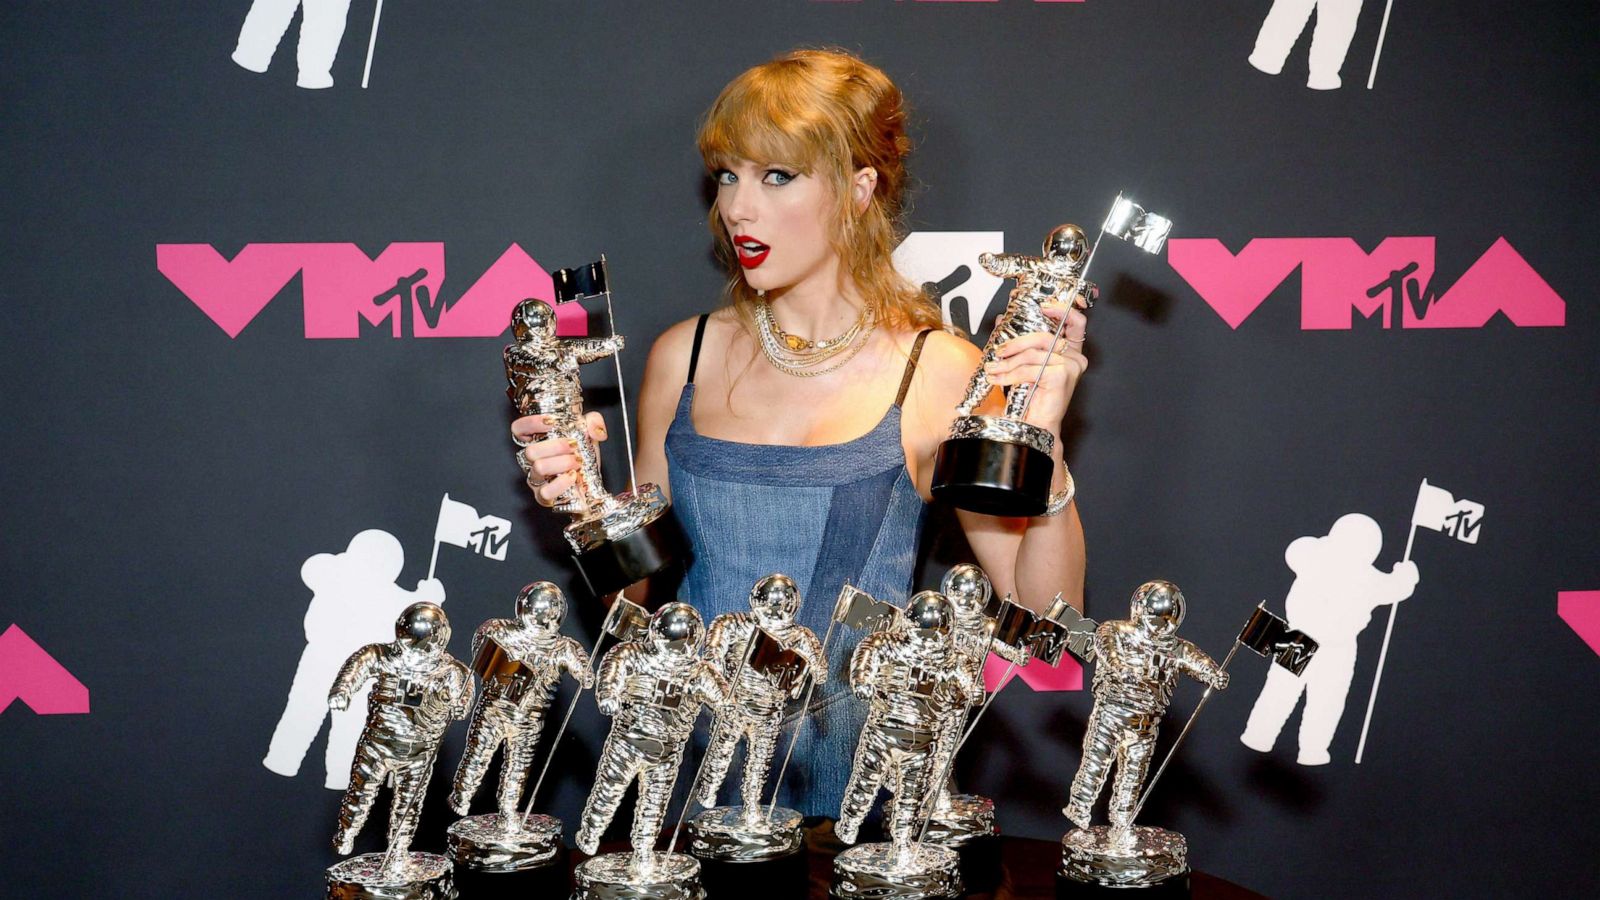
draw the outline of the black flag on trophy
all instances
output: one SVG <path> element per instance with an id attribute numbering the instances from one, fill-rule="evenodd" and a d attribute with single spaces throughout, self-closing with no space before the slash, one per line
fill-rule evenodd
<path id="1" fill-rule="evenodd" d="M 1262 606 L 1258 606 L 1238 636 L 1239 644 L 1264 657 L 1269 658 L 1295 675 L 1302 674 L 1318 648 L 1318 643 L 1303 632 L 1289 628 L 1287 622 L 1268 611 Z"/>

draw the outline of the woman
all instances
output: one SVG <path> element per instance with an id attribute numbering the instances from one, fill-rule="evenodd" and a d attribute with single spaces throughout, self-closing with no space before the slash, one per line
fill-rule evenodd
<path id="1" fill-rule="evenodd" d="M 971 343 L 940 328 L 938 307 L 896 274 L 891 261 L 906 179 L 905 111 L 899 89 L 879 70 L 844 52 L 802 49 L 746 71 L 724 89 L 705 118 L 697 142 L 717 190 L 708 218 L 719 256 L 730 270 L 727 307 L 668 328 L 650 351 L 639 401 L 638 478 L 666 488 L 695 550 L 683 594 L 708 617 L 743 607 L 752 583 L 773 571 L 793 577 L 807 600 L 799 619 L 821 636 L 840 586 L 850 583 L 882 599 L 902 604 L 909 590 L 934 460 L 981 354 Z M 1006 520 L 958 510 L 968 542 L 997 590 L 1039 609 L 1059 592 L 1081 610 L 1085 547 L 1075 504 L 1056 516 Z M 808 815 L 836 815 L 864 710 L 860 702 L 832 702 L 850 696 L 842 669 L 855 635 L 838 635 L 830 646 L 831 671 L 785 780 L 786 803 Z M 1059 461 L 1061 424 L 1074 386 L 1084 370 L 1082 313 L 1061 304 L 1048 312 L 1068 324 L 1026 415 L 1028 421 L 1052 432 Z M 546 506 L 571 486 L 578 461 L 570 444 L 542 437 L 544 423 L 534 415 L 511 423 L 532 469 L 547 479 L 535 495 Z M 1008 342 L 988 371 L 997 386 L 1033 380 L 1045 359 L 1052 335 L 1035 332 Z M 604 440 L 605 424 L 591 412 L 590 434 Z M 1064 467 L 1057 467 L 1053 491 L 1065 487 Z M 997 391 L 981 414 L 1001 408 Z"/>

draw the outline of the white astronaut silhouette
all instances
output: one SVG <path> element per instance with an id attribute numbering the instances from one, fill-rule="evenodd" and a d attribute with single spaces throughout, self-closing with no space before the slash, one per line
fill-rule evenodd
<path id="1" fill-rule="evenodd" d="M 1285 561 L 1297 576 L 1285 599 L 1288 625 L 1314 638 L 1321 645 L 1303 674 L 1297 676 L 1280 666 L 1270 666 L 1267 680 L 1251 712 L 1241 740 L 1249 748 L 1268 753 L 1304 691 L 1306 701 L 1299 732 L 1299 764 L 1320 765 L 1330 762 L 1329 747 L 1344 709 L 1356 659 L 1358 637 L 1378 607 L 1397 603 L 1411 596 L 1420 578 L 1415 562 L 1398 562 L 1388 574 L 1372 566 L 1382 546 L 1382 531 L 1374 520 L 1364 514 L 1348 514 L 1338 519 L 1325 537 L 1299 537 L 1286 548 Z"/>
<path id="2" fill-rule="evenodd" d="M 1248 60 L 1253 67 L 1265 73 L 1275 75 L 1280 73 L 1289 54 L 1315 8 L 1316 20 L 1309 55 L 1308 87 L 1317 90 L 1331 90 L 1341 87 L 1340 71 L 1357 27 L 1362 0 L 1275 0 L 1258 33 L 1254 49 Z"/>
<path id="3" fill-rule="evenodd" d="M 395 583 L 403 567 L 404 555 L 400 541 L 385 531 L 373 529 L 355 534 L 344 553 L 312 555 L 301 568 L 301 578 L 313 594 L 304 619 L 307 644 L 300 659 L 286 703 L 262 764 L 275 774 L 295 776 L 328 715 L 327 691 L 347 657 L 363 646 L 393 640 L 393 621 L 410 605 L 421 600 L 442 604 L 446 592 L 437 579 L 419 581 L 416 591 L 407 591 Z M 343 791 L 348 787 L 351 765 L 367 713 L 368 685 L 353 697 L 347 710 L 332 712 L 325 755 L 325 788 Z"/>
<path id="4" fill-rule="evenodd" d="M 279 43 L 290 24 L 297 6 L 302 8 L 302 19 L 297 50 L 298 87 L 312 89 L 330 88 L 333 84 L 331 71 L 346 25 L 350 0 L 254 0 L 242 26 L 232 59 L 243 68 L 258 73 L 266 72 Z"/>

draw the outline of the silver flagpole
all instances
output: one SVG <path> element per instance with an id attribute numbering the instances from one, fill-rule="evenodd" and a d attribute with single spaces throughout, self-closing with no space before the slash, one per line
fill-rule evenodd
<path id="1" fill-rule="evenodd" d="M 710 757 L 708 744 L 707 752 L 703 754 L 689 788 L 686 798 L 666 849 L 669 854 L 675 852 L 676 843 L 688 810 L 695 801 L 695 793 L 699 785 L 706 764 Z M 727 703 L 731 705 L 736 701 L 739 680 L 748 664 L 748 658 L 756 637 L 756 625 L 748 638 L 739 664 L 736 668 L 733 677 L 730 681 L 730 688 Z M 713 726 L 713 737 L 715 736 L 716 722 Z"/>
<path id="2" fill-rule="evenodd" d="M 807 677 L 808 683 L 795 719 L 791 738 L 777 776 L 774 780 L 773 794 L 767 810 L 767 821 L 770 822 L 775 809 L 781 787 L 781 783 L 790 761 L 798 739 L 800 729 L 805 720 L 812 695 L 817 682 L 816 675 L 808 670 Z M 821 645 L 819 662 L 824 666 L 828 665 L 827 648 L 838 622 L 830 616 L 830 622 Z"/>
<path id="3" fill-rule="evenodd" d="M 523 815 L 524 820 L 532 812 L 536 798 L 553 759 L 560 740 L 564 735 L 577 704 L 585 690 L 581 682 L 577 686 L 574 695 L 570 701 L 557 732 L 550 744 L 546 758 L 528 798 Z M 598 669 L 598 655 L 592 651 L 597 650 L 606 633 L 603 629 L 601 635 L 597 640 L 591 650 L 589 671 L 592 677 Z M 618 599 L 622 599 L 620 593 Z"/>
<path id="4" fill-rule="evenodd" d="M 983 703 L 949 754 L 938 778 L 934 783 L 933 796 L 937 798 L 937 793 L 946 783 L 956 755 L 973 732 L 989 706 L 1008 682 L 1009 677 L 1016 667 L 1016 662 L 1008 659 L 1008 665 L 995 691 L 987 695 Z M 922 841 L 931 823 L 934 809 L 930 809 L 924 818 L 917 840 Z"/>
<path id="5" fill-rule="evenodd" d="M 1038 388 L 1038 384 L 1043 377 L 1062 335 L 1068 315 L 1064 313 L 1055 330 L 1044 361 L 1032 382 L 1032 386 L 1019 414 L 1019 419 L 1025 415 Z M 1076 278 L 1069 292 L 1067 314 L 1072 311 L 1075 296 L 1086 282 L 1088 272 L 1105 232 L 1105 224 L 1103 220 L 1102 226 L 1083 268 Z M 1124 197 L 1119 193 L 1113 207 Z"/>
<path id="6" fill-rule="evenodd" d="M 626 456 L 630 471 L 630 490 L 637 492 L 637 482 L 635 470 L 634 453 L 625 387 L 620 362 L 620 350 L 612 354 L 617 378 L 620 405 L 625 437 Z M 606 288 L 604 293 L 611 336 L 617 335 L 612 302 L 612 294 L 606 257 L 602 253 L 600 260 Z"/>
<path id="7" fill-rule="evenodd" d="M 1129 819 L 1130 824 L 1135 821 L 1150 795 L 1201 711 L 1215 691 L 1213 687 L 1208 685 L 1196 707 L 1155 773 L 1145 788 L 1144 792 Z M 1237 638 L 1217 671 L 1225 673 L 1240 644 Z"/>

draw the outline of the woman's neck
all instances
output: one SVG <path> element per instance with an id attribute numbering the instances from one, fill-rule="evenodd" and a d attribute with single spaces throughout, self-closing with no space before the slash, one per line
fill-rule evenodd
<path id="1" fill-rule="evenodd" d="M 829 281 L 815 280 L 768 293 L 767 297 L 779 326 L 785 331 L 798 337 L 811 340 L 824 340 L 834 337 L 850 328 L 860 317 L 864 303 L 851 284 L 840 285 L 829 278 Z"/>

